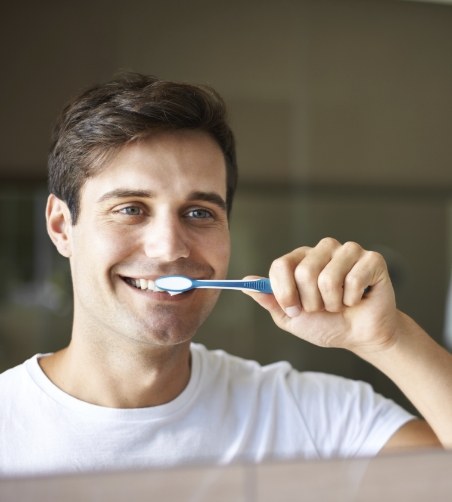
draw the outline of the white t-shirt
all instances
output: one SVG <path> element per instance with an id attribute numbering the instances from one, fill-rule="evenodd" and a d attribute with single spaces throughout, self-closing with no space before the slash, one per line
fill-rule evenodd
<path id="1" fill-rule="evenodd" d="M 198 344 L 192 344 L 192 373 L 188 385 L 177 398 L 166 404 L 149 408 L 127 409 L 108 408 L 86 403 L 68 395 L 54 385 L 41 370 L 36 356 L 0 375 L 0 474 L 15 475 L 158 466 L 162 467 L 193 463 L 210 463 L 222 465 L 243 461 L 258 462 L 271 459 L 347 457 L 376 454 L 396 430 L 413 417 L 394 403 L 374 393 L 368 384 L 323 374 L 296 371 L 286 362 L 262 366 L 253 361 L 244 360 L 221 351 L 210 351 Z"/>

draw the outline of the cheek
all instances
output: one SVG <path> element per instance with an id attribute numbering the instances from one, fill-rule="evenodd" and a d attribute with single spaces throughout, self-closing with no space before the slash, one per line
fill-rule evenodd
<path id="1" fill-rule="evenodd" d="M 215 262 L 214 265 L 216 269 L 224 275 L 228 268 L 230 256 L 230 241 L 229 234 L 219 237 L 212 243 L 209 250 L 212 257 Z"/>
<path id="2" fill-rule="evenodd" d="M 226 245 L 225 243 L 225 245 L 222 251 L 222 258 L 226 265 L 227 266 L 228 266 L 231 252 L 229 238 Z"/>
<path id="3" fill-rule="evenodd" d="M 116 259 L 125 253 L 127 247 L 130 246 L 130 240 L 127 235 L 119 235 L 111 229 L 85 228 L 84 231 L 77 235 L 74 240 L 74 256 L 78 257 L 79 267 L 104 267 L 111 263 L 114 263 Z"/>

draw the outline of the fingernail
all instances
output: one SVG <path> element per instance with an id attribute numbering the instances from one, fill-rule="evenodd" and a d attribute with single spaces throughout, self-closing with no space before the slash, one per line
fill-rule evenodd
<path id="1" fill-rule="evenodd" d="M 285 312 L 287 316 L 293 318 L 298 316 L 301 312 L 300 308 L 296 306 L 292 306 L 285 309 Z"/>

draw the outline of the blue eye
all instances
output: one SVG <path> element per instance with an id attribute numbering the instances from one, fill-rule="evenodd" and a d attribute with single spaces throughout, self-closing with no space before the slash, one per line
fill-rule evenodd
<path id="1" fill-rule="evenodd" d="M 142 211 L 140 207 L 136 206 L 128 206 L 118 210 L 119 213 L 129 216 L 140 216 L 142 213 Z"/>
<path id="2" fill-rule="evenodd" d="M 189 217 L 197 219 L 201 219 L 212 218 L 212 216 L 213 216 L 211 212 L 205 209 L 198 208 L 190 211 L 187 214 Z"/>

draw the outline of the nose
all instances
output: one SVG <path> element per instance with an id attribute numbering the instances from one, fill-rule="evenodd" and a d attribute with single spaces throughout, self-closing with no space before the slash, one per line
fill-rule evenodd
<path id="1" fill-rule="evenodd" d="M 186 231 L 183 227 L 182 221 L 175 215 L 164 215 L 160 216 L 155 216 L 145 230 L 144 242 L 145 252 L 148 257 L 165 262 L 171 262 L 181 258 L 187 258 L 190 253 L 189 239 Z"/>

